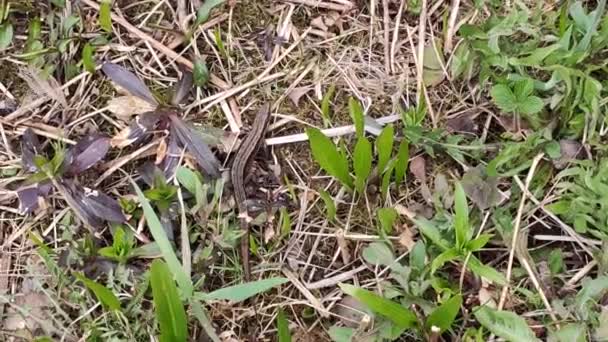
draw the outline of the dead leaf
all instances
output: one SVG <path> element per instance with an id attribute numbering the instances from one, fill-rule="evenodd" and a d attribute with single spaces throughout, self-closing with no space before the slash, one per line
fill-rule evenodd
<path id="1" fill-rule="evenodd" d="M 553 161 L 554 166 L 558 169 L 562 169 L 566 167 L 571 161 L 582 158 L 584 149 L 582 144 L 574 140 L 564 139 L 559 141 L 560 147 L 560 158 Z"/>
<path id="2" fill-rule="evenodd" d="M 434 184 L 434 192 L 436 196 L 439 196 L 439 199 L 442 200 L 444 208 L 450 208 L 452 203 L 453 199 L 450 192 L 450 188 L 448 183 L 447 178 L 443 173 L 440 172 L 435 175 Z"/>
<path id="3" fill-rule="evenodd" d="M 318 16 L 310 22 L 310 26 L 317 28 L 323 31 L 327 31 L 328 30 L 328 26 L 326 25 L 322 16 Z"/>
<path id="4" fill-rule="evenodd" d="M 333 310 L 334 312 L 340 319 L 345 326 L 355 328 L 359 326 L 365 315 L 365 307 L 358 301 L 354 297 L 350 296 L 345 296 L 341 301 L 337 303 Z"/>
<path id="5" fill-rule="evenodd" d="M 129 120 L 131 116 L 137 115 L 152 111 L 155 109 L 155 106 L 151 104 L 147 101 L 135 96 L 128 95 L 112 98 L 109 102 L 108 100 L 107 109 L 114 114 L 120 119 L 125 120 Z"/>
<path id="6" fill-rule="evenodd" d="M 158 146 L 156 150 L 156 158 L 154 164 L 156 165 L 160 165 L 165 158 L 167 151 L 168 145 L 166 139 L 161 139 Z"/>
<path id="7" fill-rule="evenodd" d="M 426 179 L 426 161 L 422 155 L 419 155 L 410 161 L 409 167 L 410 171 L 414 176 L 418 180 L 421 182 L 421 194 L 427 203 L 432 203 L 432 195 L 428 186 Z"/>
<path id="8" fill-rule="evenodd" d="M 408 252 L 410 252 L 413 248 L 415 244 L 414 237 L 414 233 L 407 224 L 403 224 L 405 225 L 402 225 L 402 231 L 400 235 L 399 236 L 399 242 L 402 246 L 406 247 Z"/>
<path id="9" fill-rule="evenodd" d="M 413 219 L 416 217 L 416 213 L 408 208 L 400 204 L 396 204 L 394 207 L 394 208 L 397 212 L 399 215 L 408 217 L 409 219 Z"/>
<path id="10" fill-rule="evenodd" d="M 499 203 L 501 197 L 497 186 L 498 184 L 498 178 L 489 176 L 485 173 L 485 169 L 482 165 L 474 168 L 470 168 L 462 177 L 461 183 L 468 198 L 472 200 L 481 210 L 484 210 Z"/>
<path id="11" fill-rule="evenodd" d="M 313 89 L 312 87 L 308 86 L 304 87 L 297 87 L 290 91 L 287 95 L 292 102 L 293 102 L 295 106 L 299 106 L 299 102 L 302 96 L 303 96 Z"/>
<path id="12" fill-rule="evenodd" d="M 460 115 L 456 117 L 448 119 L 446 123 L 447 129 L 448 131 L 453 133 L 457 132 L 464 133 L 474 133 L 478 132 L 479 128 L 473 119 L 472 115 L 468 115 Z"/>
<path id="13" fill-rule="evenodd" d="M 350 249 L 349 251 L 348 243 L 344 236 L 345 233 L 343 229 L 339 229 L 336 233 L 336 237 L 344 264 L 349 264 L 351 260 Z"/>
<path id="14" fill-rule="evenodd" d="M 39 96 L 47 96 L 60 104 L 63 108 L 67 108 L 68 104 L 64 93 L 60 85 L 52 76 L 42 77 L 41 74 L 34 70 L 29 68 L 21 68 L 19 72 L 19 77 L 23 79 L 34 93 Z"/>
<path id="15" fill-rule="evenodd" d="M 264 242 L 267 243 L 271 241 L 276 235 L 275 229 L 274 229 L 273 225 L 269 225 L 271 224 L 267 225 L 266 226 L 264 230 Z"/>
<path id="16" fill-rule="evenodd" d="M 445 75 L 442 67 L 445 63 L 442 50 L 442 45 L 439 40 L 435 40 L 435 44 L 429 43 L 424 47 L 423 64 L 423 81 L 426 86 L 434 86 L 440 83 L 445 79 Z"/>
<path id="17" fill-rule="evenodd" d="M 478 292 L 478 298 L 480 305 L 486 305 L 491 308 L 496 308 L 497 306 L 496 302 L 492 295 L 492 293 L 488 288 L 484 281 L 485 286 L 481 286 Z"/>

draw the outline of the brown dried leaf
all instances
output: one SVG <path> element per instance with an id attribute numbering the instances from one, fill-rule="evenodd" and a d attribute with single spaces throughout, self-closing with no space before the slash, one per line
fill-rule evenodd
<path id="1" fill-rule="evenodd" d="M 358 327 L 362 320 L 365 315 L 365 307 L 358 301 L 354 297 L 350 296 L 345 296 L 341 301 L 337 303 L 333 310 L 334 312 L 340 319 L 345 326 L 354 328 Z"/>
<path id="2" fill-rule="evenodd" d="M 408 252 L 412 250 L 415 244 L 414 238 L 414 234 L 410 228 L 407 224 L 403 224 L 405 225 L 402 225 L 402 231 L 400 235 L 399 236 L 399 242 L 402 246 L 406 247 Z"/>
<path id="3" fill-rule="evenodd" d="M 317 28 L 323 31 L 327 31 L 328 30 L 328 26 L 326 25 L 323 17 L 322 16 L 318 16 L 310 22 L 310 25 L 315 28 Z"/>
<path id="4" fill-rule="evenodd" d="M 68 104 L 65 96 L 59 83 L 51 76 L 44 78 L 35 70 L 28 68 L 21 68 L 18 75 L 24 80 L 35 94 L 39 96 L 46 96 L 58 102 L 63 108 L 67 108 Z"/>
<path id="5" fill-rule="evenodd" d="M 107 105 L 108 110 L 117 116 L 118 118 L 126 121 L 132 116 L 142 114 L 154 110 L 155 106 L 151 104 L 147 101 L 136 96 L 126 95 L 128 96 L 121 96 L 113 98 L 109 101 Z"/>
<path id="6" fill-rule="evenodd" d="M 560 151 L 561 155 L 559 159 L 553 161 L 554 166 L 558 169 L 562 169 L 566 167 L 568 163 L 576 159 L 582 158 L 583 156 L 584 149 L 582 144 L 574 140 L 564 139 L 559 141 L 560 147 Z"/>
<path id="7" fill-rule="evenodd" d="M 472 133 L 476 133 L 479 129 L 478 125 L 476 124 L 471 115 L 465 115 L 460 115 L 454 118 L 448 119 L 446 123 L 447 129 L 449 132 Z"/>
<path id="8" fill-rule="evenodd" d="M 290 91 L 287 95 L 292 102 L 293 102 L 295 106 L 299 106 L 299 102 L 302 96 L 303 96 L 313 89 L 312 87 L 308 86 L 304 87 L 297 87 Z"/>
<path id="9" fill-rule="evenodd" d="M 409 167 L 410 171 L 414 176 L 414 177 L 422 183 L 426 184 L 426 163 L 424 158 L 422 155 L 418 155 L 410 161 Z"/>
<path id="10" fill-rule="evenodd" d="M 498 204 L 501 198 L 497 185 L 498 185 L 498 177 L 489 177 L 485 172 L 485 167 L 479 166 L 474 168 L 470 168 L 462 177 L 461 183 L 466 194 L 482 211 L 494 205 Z"/>

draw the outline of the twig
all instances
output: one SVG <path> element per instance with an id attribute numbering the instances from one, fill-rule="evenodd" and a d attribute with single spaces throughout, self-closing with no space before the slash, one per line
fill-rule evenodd
<path id="1" fill-rule="evenodd" d="M 298 4 L 306 5 L 307 6 L 327 9 L 341 12 L 345 12 L 351 10 L 354 6 L 342 5 L 330 2 L 319 0 L 280 0 L 283 2 Z"/>
<path id="2" fill-rule="evenodd" d="M 509 283 L 512 275 L 512 270 L 518 236 L 522 218 L 523 214 L 524 207 L 527 196 L 523 193 L 522 196 L 516 217 L 514 226 L 512 234 L 512 240 L 508 262 L 507 272 L 506 279 L 506 284 L 503 286 L 500 299 L 498 306 L 498 309 L 501 310 L 504 306 L 509 287 Z M 525 185 L 525 189 L 528 189 L 531 182 L 533 178 L 535 170 L 538 164 L 542 158 L 544 154 L 540 152 L 533 160 L 531 165 L 527 176 Z"/>
<path id="3" fill-rule="evenodd" d="M 332 277 L 323 279 L 319 281 L 313 283 L 309 283 L 305 284 L 306 288 L 310 290 L 328 287 L 333 286 L 339 283 L 352 278 L 356 274 L 368 268 L 365 264 L 359 267 L 343 273 L 341 273 Z"/>
<path id="4" fill-rule="evenodd" d="M 458 15 L 460 3 L 460 0 L 452 0 L 452 6 L 447 28 L 444 46 L 444 51 L 449 53 L 452 49 L 453 45 L 453 37 L 455 32 L 456 22 Z"/>
<path id="5" fill-rule="evenodd" d="M 321 316 L 326 318 L 329 317 L 329 311 L 322 305 L 321 301 L 312 294 L 297 277 L 294 273 L 284 268 L 282 270 L 284 274 L 290 281 L 302 294 L 309 302 L 318 312 Z"/>

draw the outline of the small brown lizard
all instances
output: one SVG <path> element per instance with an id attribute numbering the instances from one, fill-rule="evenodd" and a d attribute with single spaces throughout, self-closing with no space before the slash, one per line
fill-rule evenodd
<path id="1" fill-rule="evenodd" d="M 241 251 L 245 280 L 249 280 L 251 276 L 249 257 L 249 221 L 252 219 L 249 217 L 246 203 L 247 197 L 245 190 L 244 175 L 249 162 L 254 155 L 264 136 L 267 128 L 270 117 L 270 109 L 268 104 L 264 104 L 260 109 L 255 119 L 251 130 L 242 143 L 235 156 L 233 164 L 230 172 L 231 180 L 233 186 L 236 203 L 238 207 L 241 230 L 243 230 L 243 234 L 241 238 Z"/>

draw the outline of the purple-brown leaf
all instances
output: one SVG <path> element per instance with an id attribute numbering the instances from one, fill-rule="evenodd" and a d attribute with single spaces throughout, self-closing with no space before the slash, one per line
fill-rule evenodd
<path id="1" fill-rule="evenodd" d="M 161 118 L 161 114 L 154 112 L 147 112 L 137 117 L 131 124 L 116 135 L 111 140 L 111 146 L 116 147 L 123 148 L 132 144 L 141 142 L 147 138 L 150 131 L 154 130 Z"/>
<path id="2" fill-rule="evenodd" d="M 207 175 L 216 178 L 220 177 L 219 169 L 221 165 L 207 144 L 203 142 L 198 133 L 189 127 L 180 119 L 174 115 L 170 115 L 173 134 L 176 134 L 179 140 L 194 157 L 198 164 L 200 165 Z"/>
<path id="3" fill-rule="evenodd" d="M 126 69 L 114 63 L 105 63 L 102 67 L 103 72 L 114 82 L 126 90 L 133 95 L 145 100 L 154 105 L 157 105 L 158 103 L 152 93 L 142 80 L 134 74 Z"/>
<path id="4" fill-rule="evenodd" d="M 19 212 L 23 214 L 28 214 L 32 212 L 37 208 L 39 204 L 38 199 L 39 198 L 38 193 L 38 188 L 36 184 L 35 186 L 24 188 L 17 190 L 17 195 L 20 203 L 19 206 Z"/>
<path id="5" fill-rule="evenodd" d="M 66 170 L 68 174 L 74 174 L 82 172 L 88 169 L 103 159 L 107 153 L 110 147 L 110 138 L 100 135 L 89 135 L 80 140 L 77 144 L 68 151 L 66 158 Z"/>
<path id="6" fill-rule="evenodd" d="M 187 97 L 193 85 L 193 76 L 191 72 L 187 71 L 183 71 L 182 76 L 174 86 L 174 90 L 173 97 L 171 103 L 174 105 L 178 105 L 182 103 Z"/>
<path id="7" fill-rule="evenodd" d="M 34 157 L 41 154 L 41 146 L 39 141 L 37 137 L 32 130 L 29 128 L 24 131 L 21 144 L 22 146 L 22 163 L 27 172 L 34 172 L 39 171 L 34 161 Z"/>
<path id="8" fill-rule="evenodd" d="M 98 217 L 103 220 L 115 223 L 121 223 L 127 221 L 120 206 L 117 201 L 101 192 L 84 187 L 84 193 L 83 204 L 91 214 Z"/>
<path id="9" fill-rule="evenodd" d="M 181 154 L 181 150 L 178 144 L 178 139 L 173 135 L 169 135 L 169 141 L 165 155 L 162 161 L 159 166 L 163 173 L 166 179 L 170 179 L 174 174 L 179 162 Z"/>

